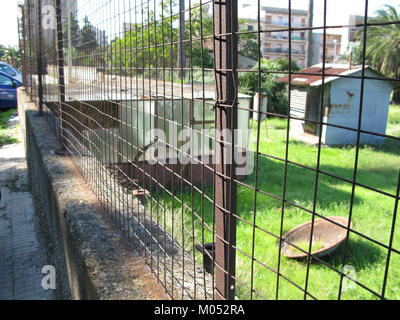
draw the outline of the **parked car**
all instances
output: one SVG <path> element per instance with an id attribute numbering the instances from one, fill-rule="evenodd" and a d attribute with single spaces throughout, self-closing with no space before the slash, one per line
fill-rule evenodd
<path id="1" fill-rule="evenodd" d="M 14 68 L 8 64 L 4 62 L 0 62 L 0 72 L 2 72 L 14 78 L 20 82 L 22 82 L 22 73 Z"/>
<path id="2" fill-rule="evenodd" d="M 22 82 L 11 76 L 6 73 L 0 71 L 0 109 L 8 109 L 17 107 L 17 93 L 16 89 L 21 86 L 22 86 Z"/>

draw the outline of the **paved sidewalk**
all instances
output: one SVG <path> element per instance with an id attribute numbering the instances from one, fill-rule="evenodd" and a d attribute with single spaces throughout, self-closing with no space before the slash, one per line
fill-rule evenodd
<path id="1" fill-rule="evenodd" d="M 40 247 L 37 236 L 35 232 L 34 216 L 34 209 L 31 195 L 27 188 L 27 171 L 25 159 L 24 149 L 22 144 L 16 144 L 0 148 L 0 182 L 2 197 L 0 201 L 0 300 L 48 300 L 54 298 L 52 290 L 44 290 L 41 285 L 42 279 L 45 275 L 41 273 L 42 267 L 47 264 L 44 249 Z"/>

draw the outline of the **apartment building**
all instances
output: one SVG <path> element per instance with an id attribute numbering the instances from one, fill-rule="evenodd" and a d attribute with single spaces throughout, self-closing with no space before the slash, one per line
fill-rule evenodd
<path id="1" fill-rule="evenodd" d="M 325 63 L 337 63 L 340 56 L 342 43 L 342 34 L 326 34 L 325 49 Z M 323 33 L 313 33 L 313 44 L 312 49 L 313 51 L 311 65 L 315 65 L 323 62 L 324 48 Z"/>
<path id="2" fill-rule="evenodd" d="M 261 16 L 261 22 L 260 20 L 262 41 L 261 48 L 263 57 L 268 60 L 273 60 L 277 59 L 288 58 L 289 54 L 289 34 L 288 30 L 289 24 L 289 10 L 286 8 L 281 8 L 262 6 L 260 14 Z M 293 30 L 292 34 L 291 49 L 292 59 L 296 60 L 297 64 L 301 67 L 305 67 L 305 61 L 307 42 L 307 30 Z M 252 2 L 248 1 L 241 4 L 239 11 L 239 18 L 247 22 L 245 27 L 243 21 L 240 25 L 241 30 L 246 29 L 250 31 L 258 31 L 257 6 Z M 305 10 L 291 9 L 291 24 L 292 28 L 304 28 L 308 27 L 308 11 Z"/>
<path id="3" fill-rule="evenodd" d="M 276 59 L 288 58 L 289 54 L 289 32 L 285 31 L 289 26 L 289 10 L 286 8 L 262 7 L 262 15 L 263 19 L 262 23 L 264 32 L 263 33 L 262 53 L 265 59 L 275 60 Z M 305 66 L 306 49 L 308 41 L 307 38 L 307 30 L 292 30 L 291 45 L 291 54 L 293 58 L 301 68 Z M 303 10 L 291 9 L 291 28 L 304 28 L 308 27 L 308 11 Z"/>
<path id="4" fill-rule="evenodd" d="M 364 23 L 364 16 L 356 15 L 350 15 L 349 20 L 349 26 L 350 26 L 348 30 L 348 39 L 349 43 L 353 43 L 358 42 L 359 38 L 359 37 L 358 33 L 361 28 L 362 30 L 362 26 Z"/>

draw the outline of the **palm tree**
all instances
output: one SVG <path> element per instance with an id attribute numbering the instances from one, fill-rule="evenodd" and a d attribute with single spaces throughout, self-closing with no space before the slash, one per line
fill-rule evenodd
<path id="1" fill-rule="evenodd" d="M 384 7 L 376 12 L 376 17 L 369 19 L 368 23 L 380 23 L 382 24 L 369 26 L 367 30 L 366 57 L 366 61 L 379 71 L 391 78 L 400 78 L 400 23 L 399 25 L 400 16 L 395 7 L 386 4 Z M 400 92 L 399 88 L 396 88 L 393 95 L 393 103 L 400 103 Z"/>

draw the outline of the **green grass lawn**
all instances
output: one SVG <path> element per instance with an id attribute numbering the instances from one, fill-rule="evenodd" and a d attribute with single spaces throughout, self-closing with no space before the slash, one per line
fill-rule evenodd
<path id="1" fill-rule="evenodd" d="M 16 109 L 9 109 L 11 110 L 4 111 L 0 111 L 0 147 L 1 147 L 5 145 L 11 144 L 19 142 L 18 135 L 18 128 L 19 124 L 18 124 L 13 128 L 8 127 L 6 123 L 9 118 L 18 110 Z"/>
<path id="2" fill-rule="evenodd" d="M 237 214 L 245 220 L 252 224 L 254 220 L 258 228 L 254 230 L 252 226 L 242 221 L 237 222 L 237 278 L 250 287 L 251 281 L 255 290 L 267 299 L 275 299 L 278 285 L 278 299 L 303 299 L 304 293 L 298 288 L 280 276 L 278 284 L 276 274 L 261 264 L 263 264 L 274 270 L 278 269 L 279 251 L 277 238 L 258 229 L 261 228 L 275 235 L 280 236 L 282 213 L 282 201 L 257 192 L 256 202 L 253 190 L 238 184 L 237 201 Z M 172 198 L 161 192 L 156 196 L 167 210 L 164 219 L 164 212 L 160 212 L 157 218 L 163 226 L 195 256 L 197 261 L 201 262 L 200 254 L 192 251 L 192 231 L 198 241 L 213 242 L 212 234 L 188 208 L 192 208 L 208 225 L 212 226 L 213 216 L 212 204 L 197 192 L 186 189 L 183 193 L 175 192 L 176 198 L 172 210 Z M 400 142 L 392 140 L 379 146 L 360 146 L 357 176 L 357 182 L 395 196 L 400 162 Z M 395 203 L 394 198 L 356 186 L 352 214 L 353 229 L 388 246 Z M 345 264 L 354 267 L 356 280 L 376 292 L 381 293 L 388 250 L 351 232 L 347 257 Z M 341 216 L 348 217 L 350 208 L 352 184 L 320 174 L 316 199 L 316 212 L 324 216 Z M 287 170 L 286 199 L 310 210 L 313 209 L 316 175 L 313 171 L 289 164 Z M 320 170 L 352 181 L 356 151 L 354 146 L 321 148 Z M 340 275 L 323 264 L 315 261 L 310 265 L 308 287 L 310 294 L 319 299 L 336 299 L 338 294 Z M 286 129 L 286 120 L 271 118 L 261 124 L 260 152 L 285 159 Z M 284 162 L 260 156 L 258 170 L 258 189 L 282 198 L 285 169 Z M 318 147 L 307 145 L 290 138 L 288 160 L 316 169 Z M 280 256 L 280 273 L 301 288 L 305 287 L 307 265 L 305 261 L 292 260 Z M 389 299 L 400 299 L 400 257 L 395 252 L 391 256 L 385 296 Z M 283 219 L 283 233 L 300 224 L 311 220 L 311 214 L 294 206 L 285 205 Z M 400 106 L 391 106 L 387 130 L 387 134 L 400 137 Z M 375 299 L 374 295 L 358 285 L 342 292 L 342 299 Z M 321 259 L 336 269 L 342 269 L 344 247 L 342 246 L 332 254 Z M 241 299 L 250 299 L 250 290 L 237 282 L 236 294 Z M 392 246 L 400 251 L 400 219 L 397 219 L 397 227 Z M 255 184 L 256 171 L 243 182 L 251 185 Z M 251 259 L 239 250 L 263 263 L 255 262 L 253 268 L 254 279 L 251 279 L 252 269 Z M 209 197 L 213 197 L 213 187 L 208 187 L 203 190 Z M 181 231 L 182 220 L 187 231 L 183 235 Z M 252 252 L 252 244 L 253 232 L 255 236 L 254 252 Z M 182 209 L 180 199 L 189 207 Z M 158 212 L 153 205 L 153 213 Z"/>

